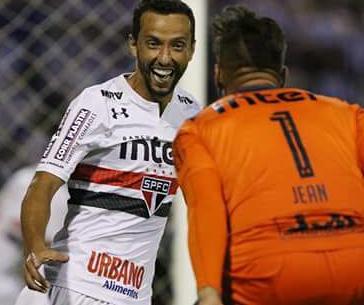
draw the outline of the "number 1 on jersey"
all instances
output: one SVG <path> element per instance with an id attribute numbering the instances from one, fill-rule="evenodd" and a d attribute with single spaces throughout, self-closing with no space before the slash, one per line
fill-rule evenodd
<path id="1" fill-rule="evenodd" d="M 291 151 L 296 167 L 301 178 L 306 178 L 315 176 L 312 168 L 310 160 L 306 151 L 303 144 L 292 116 L 290 112 L 286 111 L 281 112 L 274 112 L 270 119 L 271 121 L 275 121 L 279 122 L 283 132 L 288 145 Z"/>

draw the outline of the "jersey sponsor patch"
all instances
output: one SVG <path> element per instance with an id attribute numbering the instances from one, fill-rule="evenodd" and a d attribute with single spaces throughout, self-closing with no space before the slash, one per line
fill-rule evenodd
<path id="1" fill-rule="evenodd" d="M 68 154 L 71 148 L 81 131 L 83 126 L 90 115 L 91 113 L 92 112 L 84 108 L 79 111 L 74 120 L 70 126 L 65 137 L 61 143 L 54 157 L 56 159 L 62 161 L 64 161 Z"/>
<path id="2" fill-rule="evenodd" d="M 72 109 L 68 108 L 62 119 L 60 124 L 57 130 L 50 140 L 44 153 L 43 154 L 42 158 L 47 158 L 49 154 L 52 149 L 54 144 L 60 135 L 66 121 L 71 110 Z"/>
<path id="3" fill-rule="evenodd" d="M 231 108 L 232 109 L 236 109 L 242 106 L 268 105 L 284 103 L 292 103 L 310 101 L 314 102 L 317 101 L 317 97 L 313 94 L 307 91 L 286 89 L 286 90 L 277 92 L 273 91 L 268 93 L 258 92 L 242 92 L 237 94 L 232 98 L 226 101 L 225 104 L 221 99 L 212 104 L 211 107 L 213 110 L 220 114 L 224 113 Z"/>
<path id="4" fill-rule="evenodd" d="M 143 139 L 141 136 L 140 139 L 134 139 L 127 142 L 121 143 L 120 148 L 120 159 L 127 160 L 125 159 L 136 160 L 152 161 L 155 163 L 160 164 L 165 163 L 165 164 L 173 166 L 172 147 L 172 143 L 168 142 L 160 141 L 156 136 L 152 139 Z"/>
<path id="5" fill-rule="evenodd" d="M 106 97 L 110 99 L 117 100 L 121 100 L 123 93 L 123 92 L 119 91 L 121 92 L 114 92 L 106 90 L 101 90 L 101 92 L 102 96 Z"/>
<path id="6" fill-rule="evenodd" d="M 102 287 L 109 290 L 125 295 L 134 299 L 138 299 L 138 294 L 143 282 L 145 271 L 145 267 L 130 260 L 115 256 L 105 252 L 100 252 L 92 251 L 87 264 L 87 271 L 92 274 L 94 274 L 105 279 Z"/>
<path id="7" fill-rule="evenodd" d="M 329 235 L 352 232 L 364 232 L 364 218 L 359 213 L 351 212 L 350 213 L 333 211 L 334 212 L 310 213 L 299 213 L 290 217 L 280 218 L 275 219 L 275 223 L 282 237 L 286 238 L 291 237 L 297 238 L 298 237 L 307 237 Z"/>

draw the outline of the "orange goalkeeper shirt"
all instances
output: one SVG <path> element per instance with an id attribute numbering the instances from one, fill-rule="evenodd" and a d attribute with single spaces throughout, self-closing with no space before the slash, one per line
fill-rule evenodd
<path id="1" fill-rule="evenodd" d="M 239 267 L 249 259 L 269 254 L 293 251 L 327 250 L 364 245 L 363 225 L 364 221 L 364 187 L 363 183 L 364 157 L 364 110 L 356 105 L 351 105 L 338 99 L 317 95 L 297 88 L 282 88 L 240 92 L 227 96 L 211 105 L 193 119 L 188 121 L 182 126 L 174 143 L 175 162 L 181 186 L 188 206 L 189 235 L 189 249 L 198 287 L 211 286 L 221 291 L 223 273 L 239 274 Z M 224 270 L 225 258 L 229 258 L 230 268 Z"/>

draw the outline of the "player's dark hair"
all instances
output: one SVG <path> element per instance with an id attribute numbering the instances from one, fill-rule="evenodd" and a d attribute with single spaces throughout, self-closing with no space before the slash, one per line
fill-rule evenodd
<path id="1" fill-rule="evenodd" d="M 280 74 L 285 61 L 286 43 L 284 35 L 278 24 L 272 19 L 265 17 L 259 17 L 253 12 L 240 5 L 228 6 L 219 15 L 215 16 L 212 25 L 213 32 L 214 52 L 219 63 L 223 68 L 234 69 L 241 67 L 252 67 L 260 69 L 270 69 Z"/>
<path id="2" fill-rule="evenodd" d="M 140 31 L 141 22 L 141 18 L 144 13 L 149 11 L 164 15 L 173 14 L 184 14 L 189 18 L 191 26 L 191 32 L 192 42 L 196 41 L 195 40 L 195 18 L 193 13 L 190 7 L 182 1 L 178 0 L 141 0 L 135 10 L 134 9 L 132 35 L 135 40 L 137 39 Z"/>

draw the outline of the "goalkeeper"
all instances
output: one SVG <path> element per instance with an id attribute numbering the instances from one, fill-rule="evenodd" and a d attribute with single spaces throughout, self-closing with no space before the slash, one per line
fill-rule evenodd
<path id="1" fill-rule="evenodd" d="M 285 88 L 286 69 L 284 63 L 286 44 L 283 33 L 277 23 L 271 19 L 259 17 L 241 6 L 233 6 L 225 9 L 214 21 L 214 43 L 216 54 L 216 84 L 224 96 L 191 120 L 187 121 L 180 130 L 174 143 L 175 163 L 188 208 L 189 232 L 189 248 L 198 288 L 199 305 L 243 304 L 256 305 L 335 305 L 364 304 L 364 118 L 364 110 L 357 105 L 351 105 L 336 98 L 319 95 L 297 88 Z"/>

